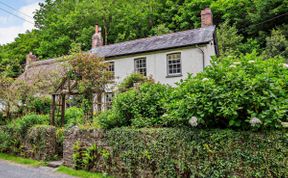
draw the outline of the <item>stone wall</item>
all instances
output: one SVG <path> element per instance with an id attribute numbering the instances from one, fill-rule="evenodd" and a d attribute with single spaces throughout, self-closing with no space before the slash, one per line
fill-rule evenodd
<path id="1" fill-rule="evenodd" d="M 287 156 L 288 150 L 287 131 L 265 131 L 261 132 L 241 131 L 214 129 L 208 130 L 184 128 L 145 128 L 141 129 L 125 128 L 117 128 L 105 131 L 97 129 L 84 129 L 75 127 L 65 132 L 64 147 L 64 164 L 72 168 L 83 169 L 95 172 L 105 172 L 112 176 L 123 178 L 129 177 L 134 178 L 143 177 L 147 178 L 178 177 L 188 178 L 189 177 L 250 177 L 288 177 L 287 166 L 288 168 Z"/>
<path id="2" fill-rule="evenodd" d="M 35 159 L 40 160 L 48 160 L 55 159 L 57 156 L 57 151 L 56 132 L 56 128 L 53 126 L 43 125 L 39 125 L 31 128 L 29 130 L 25 140 L 23 140 L 24 152 L 23 151 L 24 156 Z"/>
<path id="3" fill-rule="evenodd" d="M 82 148 L 83 147 L 88 147 L 93 145 L 94 143 L 98 146 L 104 147 L 108 147 L 104 137 L 104 133 L 102 130 L 88 129 L 79 129 L 78 127 L 74 127 L 70 129 L 65 131 L 65 137 L 63 145 L 63 155 L 64 165 L 71 167 L 74 167 L 73 160 L 73 150 L 74 146 L 77 142 L 81 143 Z"/>

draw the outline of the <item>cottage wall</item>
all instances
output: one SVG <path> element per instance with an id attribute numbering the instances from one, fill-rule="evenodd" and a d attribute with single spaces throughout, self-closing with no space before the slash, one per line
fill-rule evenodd
<path id="1" fill-rule="evenodd" d="M 176 82 L 178 82 L 182 79 L 187 78 L 188 74 L 195 74 L 199 72 L 203 71 L 203 54 L 200 50 L 204 51 L 205 67 L 210 65 L 211 56 L 217 55 L 216 54 L 213 42 L 212 40 L 209 44 L 202 45 L 198 47 L 194 46 L 187 47 L 181 48 L 177 48 L 168 50 L 158 51 L 133 55 L 126 56 L 109 59 L 107 61 L 113 61 L 115 66 L 115 73 L 116 83 L 122 82 L 127 76 L 135 71 L 134 63 L 134 59 L 144 57 L 146 57 L 147 76 L 151 76 L 157 82 L 174 86 Z M 167 55 L 173 53 L 177 53 L 180 52 L 181 54 L 182 76 L 172 77 L 167 75 Z"/>

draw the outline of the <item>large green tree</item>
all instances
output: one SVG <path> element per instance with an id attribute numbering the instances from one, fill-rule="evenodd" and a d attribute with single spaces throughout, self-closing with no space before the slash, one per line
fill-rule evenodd
<path id="1" fill-rule="evenodd" d="M 23 69 L 26 54 L 31 51 L 41 59 L 52 58 L 68 54 L 70 49 L 76 44 L 80 44 L 82 49 L 87 52 L 91 47 L 91 37 L 94 32 L 94 27 L 97 22 L 101 26 L 105 44 L 111 44 L 118 42 L 156 35 L 200 27 L 200 10 L 208 6 L 212 9 L 214 17 L 214 23 L 217 25 L 227 22 L 226 27 L 232 26 L 237 30 L 236 37 L 239 33 L 243 38 L 242 42 L 247 45 L 237 45 L 241 52 L 251 51 L 255 46 L 260 47 L 260 52 L 266 48 L 272 29 L 280 27 L 288 22 L 288 0 L 185 0 L 45 0 L 37 11 L 34 17 L 37 30 L 33 30 L 21 35 L 12 43 L 0 46 L 0 74 L 8 76 L 15 77 L 21 73 Z"/>

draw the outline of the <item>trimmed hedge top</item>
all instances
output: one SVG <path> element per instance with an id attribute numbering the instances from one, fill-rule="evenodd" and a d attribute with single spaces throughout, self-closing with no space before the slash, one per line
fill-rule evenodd
<path id="1" fill-rule="evenodd" d="M 215 129 L 211 130 L 201 130 L 185 128 L 157 128 L 153 129 L 147 128 L 143 129 L 117 128 L 106 131 L 102 141 L 97 140 L 96 143 L 108 142 L 107 154 L 111 156 L 105 163 L 95 162 L 93 166 L 90 162 L 84 161 L 96 156 L 98 161 L 108 159 L 101 154 L 91 154 L 91 149 L 96 150 L 101 150 L 101 144 L 90 147 L 84 147 L 76 149 L 73 155 L 82 155 L 84 160 L 78 159 L 76 167 L 80 165 L 87 168 L 87 166 L 100 168 L 93 171 L 105 171 L 112 175 L 119 177 L 182 177 L 186 178 L 191 177 L 288 177 L 288 136 L 287 131 L 278 131 L 260 132 L 224 130 Z M 77 142 L 79 146 L 82 144 Z"/>

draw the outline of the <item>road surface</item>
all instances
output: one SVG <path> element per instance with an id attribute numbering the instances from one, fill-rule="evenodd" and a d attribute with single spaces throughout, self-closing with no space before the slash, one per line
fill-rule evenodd
<path id="1" fill-rule="evenodd" d="M 74 177 L 63 174 L 54 172 L 55 169 L 46 167 L 37 167 L 39 168 L 34 167 L 26 166 L 13 163 L 6 161 L 0 160 L 0 178 L 72 178 Z"/>

